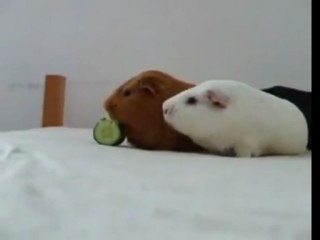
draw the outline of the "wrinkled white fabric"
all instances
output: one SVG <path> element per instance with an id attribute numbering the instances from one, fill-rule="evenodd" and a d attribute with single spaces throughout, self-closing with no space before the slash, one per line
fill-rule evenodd
<path id="1" fill-rule="evenodd" d="M 254 159 L 240 159 L 219 157 L 211 155 L 144 151 L 125 146 L 115 147 L 102 146 L 94 143 L 91 129 L 49 128 L 14 132 L 0 133 L 0 239 L 7 240 L 63 240 L 67 239 L 88 240 L 104 239 L 117 240 L 127 239 L 134 240 L 162 240 L 166 239 L 179 240 L 209 239 L 215 240 L 311 240 L 311 155 L 288 157 L 270 157 Z"/>

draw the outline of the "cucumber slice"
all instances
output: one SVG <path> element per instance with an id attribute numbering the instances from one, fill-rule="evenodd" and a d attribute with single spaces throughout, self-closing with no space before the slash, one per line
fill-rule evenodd
<path id="1" fill-rule="evenodd" d="M 124 129 L 115 121 L 109 119 L 103 118 L 95 125 L 93 132 L 93 136 L 96 142 L 100 144 L 105 145 L 115 146 L 119 145 L 124 141 L 126 137 L 124 133 Z"/>

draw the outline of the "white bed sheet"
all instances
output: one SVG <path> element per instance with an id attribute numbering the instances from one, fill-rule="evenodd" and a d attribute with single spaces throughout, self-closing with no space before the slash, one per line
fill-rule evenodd
<path id="1" fill-rule="evenodd" d="M 208 155 L 145 151 L 126 147 L 109 147 L 96 144 L 92 138 L 92 131 L 88 129 L 48 128 L 14 132 L 0 133 L 0 240 L 7 240 L 52 240 L 77 239 L 144 240 L 199 240 L 203 239 L 222 240 L 311 240 L 311 153 L 302 156 L 290 157 L 272 157 L 256 159 L 240 159 L 226 158 Z"/>

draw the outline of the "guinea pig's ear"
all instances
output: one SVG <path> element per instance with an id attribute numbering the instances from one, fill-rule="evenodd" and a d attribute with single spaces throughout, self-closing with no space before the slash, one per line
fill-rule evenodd
<path id="1" fill-rule="evenodd" d="M 140 79 L 139 83 L 139 87 L 148 91 L 153 94 L 155 94 L 163 90 L 164 90 L 164 86 L 161 80 L 154 77 L 147 77 L 149 78 L 144 78 Z"/>
<path id="2" fill-rule="evenodd" d="M 228 106 L 230 100 L 229 97 L 220 91 L 218 90 L 209 90 L 207 91 L 206 92 L 206 97 L 212 105 L 219 108 L 224 109 Z"/>

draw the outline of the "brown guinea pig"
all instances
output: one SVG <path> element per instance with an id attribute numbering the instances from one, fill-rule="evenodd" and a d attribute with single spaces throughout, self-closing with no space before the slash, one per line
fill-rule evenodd
<path id="1" fill-rule="evenodd" d="M 145 71 L 127 81 L 113 92 L 113 93 L 105 102 L 105 108 L 112 119 L 117 120 L 123 126 L 129 143 L 138 148 L 153 150 L 166 150 L 190 152 L 204 152 L 202 148 L 194 143 L 187 137 L 174 130 L 165 123 L 162 112 L 162 105 L 164 101 L 182 91 L 190 88 L 195 85 L 187 83 L 177 79 L 164 72 L 158 71 Z"/>

